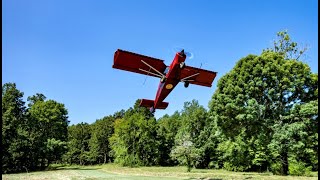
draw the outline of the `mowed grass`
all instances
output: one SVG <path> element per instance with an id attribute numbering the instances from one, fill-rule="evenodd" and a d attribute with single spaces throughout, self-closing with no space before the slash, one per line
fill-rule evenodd
<path id="1" fill-rule="evenodd" d="M 276 179 L 282 180 L 293 179 L 318 179 L 318 172 L 313 172 L 312 175 L 314 177 L 292 176 L 282 176 L 272 175 L 272 173 L 239 172 L 232 172 L 224 170 L 200 169 L 194 169 L 190 172 L 186 172 L 187 168 L 182 166 L 176 167 L 135 167 L 137 168 L 124 167 L 114 164 L 104 164 L 106 165 L 84 166 L 53 166 L 51 170 L 45 171 L 34 172 L 14 174 L 8 174 L 2 175 L 2 179 L 28 179 L 32 180 L 37 179 L 64 179 L 62 180 L 71 179 L 132 179 L 136 180 L 140 179 L 144 180 L 153 179 L 203 179 L 207 180 L 230 179 L 269 179 L 267 180 Z"/>

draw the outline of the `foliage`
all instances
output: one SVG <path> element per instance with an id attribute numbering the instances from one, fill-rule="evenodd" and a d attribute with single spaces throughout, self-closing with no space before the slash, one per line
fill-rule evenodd
<path id="1" fill-rule="evenodd" d="M 18 90 L 15 83 L 7 83 L 2 86 L 2 149 L 2 169 L 4 173 L 11 172 L 20 171 L 24 170 L 23 166 L 29 166 L 25 163 L 27 160 L 27 151 L 24 150 L 28 148 L 28 141 L 27 132 L 25 128 L 27 122 L 26 120 L 24 102 L 22 99 L 23 93 Z"/>
<path id="2" fill-rule="evenodd" d="M 199 153 L 199 149 L 196 148 L 191 140 L 191 138 L 189 134 L 184 134 L 182 131 L 181 133 L 177 134 L 176 143 L 175 147 L 172 149 L 171 153 L 171 157 L 178 160 L 180 164 L 185 165 L 188 167 L 187 171 L 190 172 L 192 167 L 196 165 L 195 164 L 196 160 L 200 157 Z"/>
<path id="3" fill-rule="evenodd" d="M 306 168 L 305 163 L 301 162 L 297 162 L 295 161 L 291 163 L 290 162 L 289 169 L 289 174 L 295 176 L 309 176 L 311 175 L 311 171 L 312 167 L 311 166 L 307 167 Z"/>
<path id="4" fill-rule="evenodd" d="M 165 115 L 157 121 L 157 139 L 159 143 L 159 165 L 164 166 L 172 165 L 176 165 L 177 163 L 175 160 L 170 157 L 170 152 L 174 145 L 175 137 L 181 125 L 180 113 L 177 110 L 173 115 L 169 116 L 170 115 Z"/>
<path id="5" fill-rule="evenodd" d="M 34 162 L 39 163 L 41 168 L 47 167 L 51 162 L 57 161 L 61 161 L 62 156 L 66 151 L 67 131 L 68 123 L 67 116 L 68 112 L 62 103 L 59 103 L 53 100 L 49 100 L 45 101 L 45 96 L 38 94 L 32 97 L 32 102 L 29 104 L 28 115 L 30 122 L 28 122 L 33 124 L 28 131 L 30 132 L 31 142 L 33 146 L 33 151 L 36 155 Z M 33 98 L 35 97 L 42 97 L 40 98 Z"/>
<path id="6" fill-rule="evenodd" d="M 156 140 L 156 120 L 152 116 L 147 110 L 146 108 L 141 107 L 139 108 L 129 109 L 125 114 L 123 118 L 115 121 L 114 129 L 114 133 L 110 139 L 109 138 L 115 162 L 125 166 L 147 165 L 153 165 L 158 164 L 158 144 Z"/>
<path id="7" fill-rule="evenodd" d="M 95 123 L 91 125 L 92 133 L 89 142 L 90 155 L 92 156 L 92 162 L 95 163 L 103 163 L 112 162 L 113 160 L 110 153 L 111 149 L 110 142 L 109 144 L 109 139 L 112 135 L 114 131 L 114 122 L 115 120 L 113 116 L 107 116 L 95 122 Z"/>
<path id="8" fill-rule="evenodd" d="M 66 161 L 70 164 L 75 164 L 84 165 L 90 163 L 91 160 L 89 150 L 90 152 L 89 145 L 89 141 L 91 137 L 91 129 L 89 124 L 87 123 L 80 123 L 76 125 L 72 125 L 68 127 L 68 151 L 65 156 L 64 159 Z"/>
<path id="9" fill-rule="evenodd" d="M 67 111 L 64 106 L 64 105 L 53 100 L 49 100 L 45 101 L 46 97 L 42 94 L 38 93 L 35 95 L 27 98 L 30 102 L 27 109 L 22 99 L 23 93 L 16 89 L 16 85 L 13 83 L 5 83 L 2 88 L 2 140 L 3 164 L 2 168 L 4 173 L 25 171 L 42 169 L 50 165 L 50 163 L 61 160 L 62 155 L 66 152 L 66 142 L 68 121 L 67 120 Z"/>
<path id="10" fill-rule="evenodd" d="M 313 106 L 317 100 L 317 86 L 318 80 L 317 75 L 312 73 L 308 65 L 296 60 L 285 59 L 284 55 L 278 52 L 268 51 L 264 51 L 260 56 L 250 55 L 241 59 L 231 71 L 221 78 L 218 82 L 218 88 L 214 94 L 209 104 L 210 112 L 211 116 L 216 118 L 218 125 L 222 132 L 229 140 L 231 144 L 242 145 L 238 142 L 239 134 L 242 142 L 245 142 L 245 150 L 250 152 L 248 158 L 252 158 L 251 163 L 246 165 L 246 168 L 256 168 L 252 170 L 267 170 L 270 165 L 281 163 L 282 174 L 288 174 L 288 158 L 293 156 L 300 161 L 304 161 L 303 158 L 299 158 L 302 152 L 302 157 L 317 157 L 315 150 L 318 144 L 309 139 L 315 140 L 317 133 L 315 129 L 317 125 L 317 112 Z M 242 170 L 240 165 L 243 158 L 236 160 L 231 158 L 223 160 L 229 168 L 235 165 Z M 306 108 L 302 112 L 309 112 L 308 116 L 304 116 L 296 109 L 301 106 Z M 316 162 L 314 169 L 317 169 L 317 162 L 308 158 L 306 163 L 311 166 L 311 161 Z M 236 146 L 231 145 L 226 148 L 232 152 Z M 225 151 L 223 157 L 228 155 L 229 151 Z M 285 49 L 287 54 L 293 49 Z"/>
<path id="11" fill-rule="evenodd" d="M 204 149 L 206 148 L 200 148 L 206 140 L 201 138 L 200 134 L 203 130 L 207 121 L 207 112 L 203 107 L 199 105 L 198 101 L 194 100 L 190 102 L 185 102 L 184 107 L 181 113 L 181 122 L 180 127 L 175 138 L 175 145 L 171 152 L 171 157 L 178 160 L 181 165 L 187 165 L 189 172 L 192 166 L 197 166 L 201 164 L 201 160 L 206 159 L 205 156 L 206 155 Z"/>
<path id="12" fill-rule="evenodd" d="M 309 49 L 306 47 L 300 48 L 296 42 L 291 41 L 291 39 L 286 29 L 285 31 L 281 31 L 277 33 L 277 38 L 278 39 L 274 40 L 274 47 L 271 49 L 267 49 L 275 52 L 282 56 L 286 59 L 293 59 L 297 60 Z"/>

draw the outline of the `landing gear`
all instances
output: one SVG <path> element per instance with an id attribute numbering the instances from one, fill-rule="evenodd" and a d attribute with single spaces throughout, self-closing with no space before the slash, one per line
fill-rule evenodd
<path id="1" fill-rule="evenodd" d="M 160 80 L 161 83 L 164 83 L 166 81 L 166 77 L 162 77 Z"/>
<path id="2" fill-rule="evenodd" d="M 189 82 L 184 82 L 184 86 L 186 89 L 189 85 Z"/>
<path id="3" fill-rule="evenodd" d="M 155 108 L 152 107 L 149 109 L 151 113 L 154 113 L 155 112 Z"/>
<path id="4" fill-rule="evenodd" d="M 185 62 L 181 62 L 180 65 L 180 67 L 181 69 L 185 67 Z"/>

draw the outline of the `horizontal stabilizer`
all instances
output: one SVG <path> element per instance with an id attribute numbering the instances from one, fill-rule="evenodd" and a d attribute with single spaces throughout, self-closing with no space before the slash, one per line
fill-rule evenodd
<path id="1" fill-rule="evenodd" d="M 141 98 L 140 105 L 140 106 L 149 108 L 152 107 L 156 109 L 166 109 L 169 103 L 167 102 L 160 102 L 157 107 L 154 107 L 154 100 L 142 99 Z"/>
<path id="2" fill-rule="evenodd" d="M 155 108 L 158 109 L 166 109 L 169 103 L 167 102 L 162 102 Z"/>
<path id="3" fill-rule="evenodd" d="M 154 106 L 154 101 L 152 100 L 145 99 L 141 99 L 140 104 L 140 106 L 145 107 L 149 107 L 147 108 L 152 107 Z"/>

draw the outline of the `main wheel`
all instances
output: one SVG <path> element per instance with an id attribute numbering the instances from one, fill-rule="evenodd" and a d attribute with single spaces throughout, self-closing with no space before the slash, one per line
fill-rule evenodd
<path id="1" fill-rule="evenodd" d="M 189 82 L 184 82 L 184 86 L 186 89 L 189 85 Z"/>
<path id="2" fill-rule="evenodd" d="M 181 62 L 180 65 L 181 70 L 184 66 L 185 68 L 185 62 Z"/>

